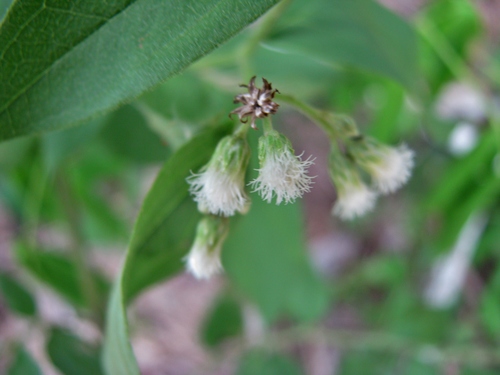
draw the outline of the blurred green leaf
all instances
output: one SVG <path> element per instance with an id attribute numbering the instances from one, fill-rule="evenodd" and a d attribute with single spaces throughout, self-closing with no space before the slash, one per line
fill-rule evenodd
<path id="1" fill-rule="evenodd" d="M 392 78 L 411 90 L 415 90 L 418 76 L 417 53 L 417 37 L 411 26 L 394 14 L 374 1 L 368 0 L 322 0 L 314 2 L 304 1 L 297 2 L 288 15 L 278 22 L 278 31 L 261 45 L 277 54 L 287 54 L 289 61 L 299 56 L 306 56 L 324 65 L 335 67 L 339 65 L 351 66 L 363 69 Z"/>
<path id="2" fill-rule="evenodd" d="M 59 131 L 44 135 L 41 139 L 42 155 L 45 166 L 48 171 L 52 171 L 63 162 L 72 154 L 89 143 L 102 127 L 103 119 L 99 118 L 88 122 L 83 127 L 75 127 Z"/>
<path id="3" fill-rule="evenodd" d="M 196 225 L 200 215 L 193 200 L 189 197 L 188 186 L 185 180 L 191 172 L 197 170 L 208 161 L 219 140 L 230 131 L 231 127 L 226 125 L 204 131 L 178 150 L 164 165 L 145 199 L 136 222 L 123 267 L 117 279 L 108 305 L 107 324 L 104 351 L 104 362 L 109 375 L 119 375 L 138 374 L 139 372 L 128 338 L 126 312 L 126 306 L 130 300 L 146 287 L 176 273 L 183 267 L 182 258 L 192 243 Z"/>
<path id="4" fill-rule="evenodd" d="M 34 143 L 34 137 L 23 137 L 20 138 L 0 143 L 0 170 L 8 171 L 17 166 L 24 158 Z"/>
<path id="5" fill-rule="evenodd" d="M 212 347 L 217 345 L 227 338 L 239 335 L 243 329 L 243 319 L 240 305 L 235 299 L 228 295 L 222 295 L 217 299 L 203 322 L 201 330 L 201 336 L 204 343 L 209 346 Z"/>
<path id="6" fill-rule="evenodd" d="M 356 273 L 356 277 L 359 277 L 361 282 L 365 285 L 384 286 L 394 286 L 404 281 L 408 268 L 404 261 L 403 257 L 391 255 L 380 255 L 370 259 L 362 264 L 360 270 Z"/>
<path id="7" fill-rule="evenodd" d="M 131 99 L 182 70 L 195 60 L 208 53 L 254 20 L 275 4 L 278 0 L 181 0 L 162 2 L 151 0 L 117 0 L 105 2 L 95 0 L 75 3 L 59 2 L 47 5 L 43 0 L 16 1 L 0 27 L 0 80 L 2 84 L 0 92 L 0 139 L 6 139 L 25 134 L 44 132 L 79 123 L 99 114 L 106 112 Z"/>
<path id="8" fill-rule="evenodd" d="M 461 205 L 466 191 L 471 185 L 478 181 L 482 184 L 484 178 L 491 176 L 492 166 L 492 160 L 496 152 L 496 148 L 495 137 L 492 131 L 488 130 L 482 136 L 475 149 L 469 154 L 463 158 L 458 159 L 453 162 L 439 178 L 434 189 L 426 198 L 424 205 L 425 209 L 434 212 L 445 212 L 456 206 L 458 201 Z"/>
<path id="9" fill-rule="evenodd" d="M 100 349 L 96 347 L 84 342 L 80 339 L 69 332 L 60 328 L 54 327 L 50 333 L 47 344 L 47 352 L 53 364 L 65 375 L 105 375 L 101 369 L 100 360 Z"/>
<path id="10" fill-rule="evenodd" d="M 304 373 L 296 363 L 291 358 L 280 355 L 267 353 L 262 351 L 250 351 L 244 355 L 237 370 L 236 375 L 302 375 Z"/>
<path id="11" fill-rule="evenodd" d="M 222 253 L 222 260 L 228 276 L 238 289 L 255 301 L 267 319 L 272 320 L 283 314 L 289 314 L 298 319 L 311 320 L 319 318 L 327 308 L 329 301 L 326 286 L 321 278 L 314 271 L 307 256 L 301 211 L 299 203 L 278 206 L 264 202 L 257 194 L 252 194 L 252 207 L 248 214 L 234 220 Z M 258 168 L 257 154 L 253 153 L 251 160 L 251 170 Z M 251 134 L 252 149 L 257 149 L 257 135 Z"/>
<path id="12" fill-rule="evenodd" d="M 481 321 L 485 329 L 489 336 L 498 340 L 500 336 L 500 296 L 498 290 L 490 287 L 485 289 L 482 294 L 481 299 L 481 303 L 479 313 Z"/>
<path id="13" fill-rule="evenodd" d="M 429 3 L 420 16 L 425 22 L 420 22 L 419 26 L 420 30 L 434 40 L 440 48 L 450 48 L 454 54 L 466 61 L 469 44 L 477 37 L 482 27 L 482 22 L 474 4 L 467 0 L 441 0 Z M 420 44 L 420 65 L 428 78 L 427 81 L 435 92 L 438 90 L 451 79 L 460 79 L 455 73 L 450 71 L 450 66 L 436 55 L 434 48 L 429 46 L 427 41 L 422 40 Z M 442 42 L 443 38 L 446 45 L 445 47 Z"/>
<path id="14" fill-rule="evenodd" d="M 7 375 L 43 375 L 38 365 L 29 353 L 21 346 L 19 346 L 16 351 L 15 357 L 12 363 L 7 371 Z"/>
<path id="15" fill-rule="evenodd" d="M 29 316 L 34 316 L 36 313 L 36 304 L 33 296 L 26 288 L 13 278 L 5 274 L 0 274 L 0 293 L 10 310 L 19 314 Z"/>
<path id="16" fill-rule="evenodd" d="M 107 117 L 106 125 L 101 134 L 105 144 L 116 153 L 132 161 L 140 163 L 148 163 L 164 161 L 171 152 L 163 140 L 149 128 L 147 120 L 138 109 L 131 105 L 127 105 L 120 108 Z"/>
<path id="17" fill-rule="evenodd" d="M 78 270 L 75 264 L 60 253 L 44 251 L 37 249 L 31 249 L 26 246 L 20 245 L 16 250 L 16 254 L 21 264 L 36 277 L 52 288 L 74 305 L 78 307 L 88 307 L 86 298 L 81 288 Z M 93 272 L 93 276 L 99 295 L 99 300 L 103 307 L 108 295 L 109 285 L 107 280 L 97 272 Z"/>

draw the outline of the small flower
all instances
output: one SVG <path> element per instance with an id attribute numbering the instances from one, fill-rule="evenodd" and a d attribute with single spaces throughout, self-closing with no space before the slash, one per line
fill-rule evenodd
<path id="1" fill-rule="evenodd" d="M 307 168 L 315 162 L 309 158 L 303 161 L 300 156 L 296 156 L 290 142 L 287 138 L 276 131 L 271 130 L 259 139 L 259 160 L 261 169 L 256 170 L 260 173 L 258 177 L 249 184 L 254 188 L 254 192 L 258 192 L 264 200 L 270 203 L 274 194 L 276 198 L 276 204 L 278 205 L 282 202 L 289 203 L 294 202 L 296 198 L 301 197 L 305 192 L 309 192 L 313 177 L 307 176 Z"/>
<path id="2" fill-rule="evenodd" d="M 187 270 L 191 273 L 198 279 L 207 279 L 222 272 L 223 268 L 220 259 L 220 255 L 223 243 L 228 233 L 229 226 L 226 218 L 214 216 L 205 216 L 198 224 L 196 232 L 195 240 L 188 254 L 185 258 Z"/>
<path id="3" fill-rule="evenodd" d="M 350 220 L 362 216 L 373 209 L 377 196 L 375 192 L 368 188 L 362 181 L 360 185 L 343 185 L 342 188 L 338 188 L 337 191 L 338 196 L 332 212 L 337 216 L 345 220 Z"/>
<path id="4" fill-rule="evenodd" d="M 255 122 L 256 118 L 264 118 L 271 114 L 275 114 L 279 106 L 278 104 L 272 101 L 275 94 L 280 92 L 277 90 L 273 90 L 271 84 L 267 80 L 263 78 L 263 88 L 260 89 L 255 86 L 255 76 L 251 78 L 251 79 L 248 85 L 241 85 L 239 86 L 248 88 L 248 93 L 237 95 L 234 100 L 234 103 L 242 103 L 242 106 L 232 111 L 231 114 L 237 114 L 241 122 L 246 123 L 248 116 L 251 120 L 251 127 L 256 129 Z"/>
<path id="5" fill-rule="evenodd" d="M 333 149 L 330 158 L 330 175 L 336 187 L 337 193 L 337 200 L 333 208 L 332 213 L 344 220 L 350 220 L 363 215 L 373 209 L 377 196 L 378 195 L 364 183 L 358 171 L 351 161 L 347 160 L 338 150 Z"/>
<path id="6" fill-rule="evenodd" d="M 250 155 L 250 150 L 246 139 L 239 136 L 232 135 L 224 138 L 220 141 L 213 155 L 208 163 L 201 169 L 200 173 L 194 174 L 187 178 L 187 181 L 190 185 L 190 193 L 194 195 L 194 199 L 198 204 L 199 211 L 205 213 L 210 213 L 216 215 L 233 216 L 235 212 L 246 213 L 249 207 L 249 203 L 247 195 L 244 190 L 244 178 Z"/>
<path id="7" fill-rule="evenodd" d="M 413 151 L 403 144 L 397 147 L 389 147 L 369 138 L 356 137 L 349 145 L 349 151 L 353 157 L 356 163 L 369 173 L 372 179 L 375 188 L 383 194 L 391 193 L 397 190 L 409 180 L 414 163 L 413 161 L 414 155 Z"/>

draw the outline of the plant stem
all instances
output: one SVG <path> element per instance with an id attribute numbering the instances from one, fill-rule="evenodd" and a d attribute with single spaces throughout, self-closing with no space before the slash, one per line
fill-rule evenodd
<path id="1" fill-rule="evenodd" d="M 354 122 L 350 117 L 342 115 L 335 115 L 328 112 L 324 112 L 314 108 L 303 102 L 289 95 L 284 94 L 280 94 L 278 99 L 294 107 L 313 121 L 322 128 L 332 141 L 359 135 L 359 132 Z"/>
<path id="2" fill-rule="evenodd" d="M 268 133 L 273 131 L 273 127 L 271 118 L 269 117 L 267 117 L 263 119 L 263 128 L 264 134 L 268 134 Z"/>
<path id="3" fill-rule="evenodd" d="M 272 349 L 284 350 L 299 343 L 320 342 L 325 342 L 338 348 L 346 350 L 361 350 L 402 355 L 418 358 L 424 357 L 427 361 L 438 363 L 446 363 L 453 362 L 467 365 L 488 366 L 500 364 L 500 349 L 493 347 L 487 347 L 479 348 L 468 345 L 460 346 L 440 346 L 436 344 L 420 343 L 404 337 L 385 332 L 371 331 L 359 331 L 340 329 L 328 330 L 323 327 L 299 327 L 271 333 L 263 341 L 264 345 Z"/>

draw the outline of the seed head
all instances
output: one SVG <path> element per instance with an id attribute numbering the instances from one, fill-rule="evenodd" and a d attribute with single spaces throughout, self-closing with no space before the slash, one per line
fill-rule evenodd
<path id="1" fill-rule="evenodd" d="M 248 85 L 241 85 L 239 86 L 248 88 L 248 93 L 236 95 L 233 103 L 240 103 L 244 105 L 234 110 L 229 114 L 237 114 L 241 122 L 246 123 L 250 117 L 252 128 L 257 129 L 254 121 L 258 118 L 264 118 L 276 112 L 279 106 L 278 104 L 272 101 L 275 94 L 280 92 L 277 89 L 273 90 L 271 84 L 266 79 L 262 78 L 263 83 L 263 87 L 262 89 L 255 87 L 255 76 L 251 78 L 251 79 Z"/>

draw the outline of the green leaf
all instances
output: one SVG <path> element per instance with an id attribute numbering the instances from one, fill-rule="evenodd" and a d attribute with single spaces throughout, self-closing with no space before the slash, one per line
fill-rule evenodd
<path id="1" fill-rule="evenodd" d="M 236 336 L 242 332 L 243 320 L 240 306 L 236 300 L 227 295 L 223 295 L 217 299 L 214 305 L 202 324 L 201 333 L 202 339 L 205 344 L 212 347 L 217 345 L 227 338 Z"/>
<path id="2" fill-rule="evenodd" d="M 500 336 L 500 322 L 499 318 L 500 314 L 500 300 L 499 295 L 494 288 L 489 287 L 484 290 L 482 294 L 481 300 L 480 313 L 481 322 L 485 328 L 485 332 L 492 337 L 498 339 Z"/>
<path id="3" fill-rule="evenodd" d="M 19 246 L 16 250 L 16 254 L 21 264 L 36 277 L 52 288 L 74 305 L 78 307 L 89 307 L 87 299 L 82 291 L 77 268 L 75 264 L 60 253 L 44 251 L 23 246 Z M 107 280 L 97 272 L 93 272 L 93 278 L 97 286 L 97 290 L 102 306 L 104 304 L 108 294 L 109 286 Z"/>
<path id="4" fill-rule="evenodd" d="M 69 332 L 57 327 L 51 330 L 46 349 L 53 364 L 65 375 L 104 375 L 100 363 L 100 350 L 99 348 L 84 342 Z"/>
<path id="5" fill-rule="evenodd" d="M 7 371 L 7 375 L 43 375 L 39 367 L 35 361 L 27 351 L 21 346 L 19 346 L 16 351 L 15 357 L 12 363 Z"/>
<path id="6" fill-rule="evenodd" d="M 113 151 L 119 155 L 123 156 L 132 161 L 140 163 L 147 163 L 163 161 L 168 157 L 170 150 L 160 137 L 149 128 L 147 121 L 140 111 L 131 105 L 127 105 L 120 108 L 109 116 L 101 135 L 106 145 Z"/>
<path id="7" fill-rule="evenodd" d="M 238 369 L 236 373 L 238 375 L 300 375 L 304 373 L 297 364 L 290 358 L 281 355 L 277 355 L 259 351 L 252 351 L 245 354 L 241 361 Z"/>
<path id="8" fill-rule="evenodd" d="M 41 140 L 42 154 L 45 166 L 48 171 L 52 171 L 68 158 L 72 154 L 79 149 L 85 146 L 98 132 L 102 126 L 103 118 L 92 120 L 85 124 L 85 126 L 71 128 L 61 131 L 50 133 L 43 136 Z"/>
<path id="9" fill-rule="evenodd" d="M 312 268 L 307 255 L 301 210 L 299 203 L 278 206 L 264 202 L 257 194 L 252 194 L 252 205 L 248 214 L 237 218 L 232 225 L 222 253 L 222 260 L 228 276 L 235 286 L 258 305 L 266 318 L 270 321 L 283 314 L 288 314 L 298 319 L 309 320 L 318 318 L 328 307 L 328 295 L 325 284 Z M 251 163 L 251 170 L 258 168 L 257 154 L 253 153 Z M 251 134 L 252 149 L 257 149 L 257 135 Z"/>
<path id="10" fill-rule="evenodd" d="M 6 139 L 25 134 L 48 131 L 79 123 L 96 115 L 107 112 L 122 103 L 128 101 L 187 67 L 192 62 L 216 48 L 275 4 L 278 0 L 176 0 L 159 2 L 155 0 L 117 0 L 104 2 L 95 0 L 77 2 L 32 0 L 17 0 L 0 27 L 0 139 Z"/>
<path id="11" fill-rule="evenodd" d="M 139 371 L 128 339 L 126 311 L 126 305 L 144 288 L 176 273 L 183 267 L 182 258 L 192 243 L 197 222 L 201 216 L 188 193 L 188 185 L 185 180 L 192 171 L 196 171 L 207 162 L 220 139 L 230 131 L 230 127 L 224 126 L 204 131 L 178 150 L 165 164 L 159 173 L 143 204 L 134 229 L 123 267 L 115 283 L 108 307 L 104 352 L 104 364 L 109 375 L 138 375 Z"/>
<path id="12" fill-rule="evenodd" d="M 291 9 L 288 15 L 278 22 L 278 32 L 263 43 L 263 47 L 273 51 L 278 54 L 286 54 L 292 60 L 299 56 L 307 56 L 311 59 L 333 68 L 340 65 L 364 69 L 394 79 L 410 90 L 415 90 L 418 76 L 417 56 L 417 37 L 410 25 L 394 14 L 372 0 L 322 0 L 311 2 L 303 0 L 296 3 L 295 9 Z"/>
<path id="13" fill-rule="evenodd" d="M 34 298 L 28 290 L 13 278 L 5 274 L 0 274 L 0 298 L 2 296 L 10 310 L 17 313 L 28 316 L 34 316 L 36 313 L 36 306 Z"/>

